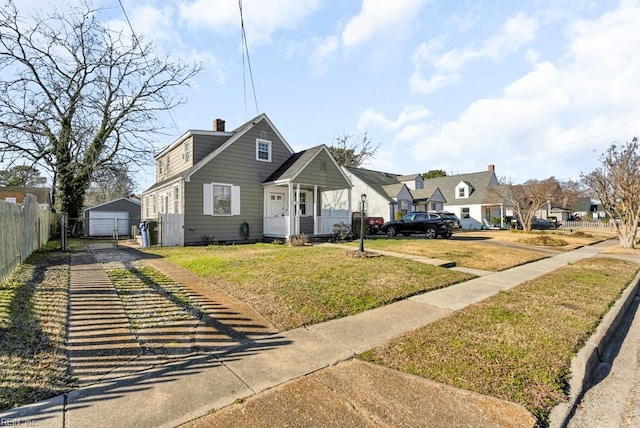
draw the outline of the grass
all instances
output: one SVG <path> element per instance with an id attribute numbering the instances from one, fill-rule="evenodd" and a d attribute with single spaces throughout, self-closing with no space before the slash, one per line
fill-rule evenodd
<path id="1" fill-rule="evenodd" d="M 5 409 L 33 402 L 60 394 L 74 385 L 67 369 L 68 363 L 65 351 L 69 272 L 69 256 L 56 251 L 54 242 L 30 256 L 17 268 L 6 282 L 0 284 L 0 409 Z"/>
<path id="2" fill-rule="evenodd" d="M 443 287 L 469 279 L 472 275 L 402 259 L 388 257 L 370 258 L 347 258 L 339 248 L 315 247 L 290 247 L 274 244 L 257 244 L 238 246 L 219 246 L 149 249 L 148 252 L 162 256 L 175 263 L 214 283 L 239 299 L 250 304 L 278 329 L 285 330 L 354 314 L 423 292 Z"/>
<path id="3" fill-rule="evenodd" d="M 468 241 L 437 239 L 429 240 L 421 238 L 376 238 L 365 243 L 365 248 L 369 250 L 379 250 L 395 252 L 445 260 L 455 262 L 456 266 L 494 271 L 500 271 L 547 257 L 546 255 L 532 250 L 508 248 L 483 243 L 479 241 Z"/>
<path id="4" fill-rule="evenodd" d="M 640 269 L 637 264 L 616 259 L 590 258 L 572 264 L 461 310 L 448 317 L 391 341 L 386 345 L 364 353 L 360 358 L 458 387 L 522 404 L 545 425 L 551 407 L 565 399 L 571 359 L 595 329 L 603 316 Z"/>

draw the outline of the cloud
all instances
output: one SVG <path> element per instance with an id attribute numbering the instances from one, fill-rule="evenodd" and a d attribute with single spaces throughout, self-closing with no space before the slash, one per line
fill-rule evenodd
<path id="1" fill-rule="evenodd" d="M 626 7 L 607 13 L 596 19 L 571 21 L 565 28 L 568 39 L 567 48 L 561 59 L 555 63 L 548 61 L 535 64 L 533 69 L 504 88 L 500 96 L 478 100 L 469 105 L 458 117 L 439 126 L 436 132 L 429 132 L 414 140 L 411 156 L 426 162 L 445 157 L 464 159 L 466 164 L 481 166 L 503 159 L 503 171 L 522 180 L 534 177 L 543 178 L 552 175 L 576 174 L 577 170 L 592 169 L 599 154 L 614 140 L 628 141 L 633 135 L 623 135 L 633 130 L 640 130 L 640 58 L 637 50 L 640 40 L 637 24 L 640 20 L 640 7 Z M 521 37 L 519 43 L 509 44 L 513 49 L 529 37 Z"/>
<path id="2" fill-rule="evenodd" d="M 242 4 L 243 18 L 249 44 L 265 44 L 271 42 L 272 34 L 281 29 L 292 29 L 300 26 L 306 18 L 315 12 L 320 6 L 320 0 L 244 0 Z M 194 29 L 203 29 L 222 34 L 234 33 L 240 31 L 240 12 L 238 2 L 226 0 L 195 0 L 195 1 L 182 1 L 179 6 L 180 15 L 188 27 Z"/>
<path id="3" fill-rule="evenodd" d="M 431 94 L 443 87 L 454 84 L 460 80 L 460 71 L 469 63 L 485 58 L 495 61 L 500 61 L 508 55 L 518 51 L 522 47 L 533 40 L 538 29 L 537 20 L 521 12 L 508 19 L 503 26 L 501 32 L 487 39 L 478 47 L 467 47 L 461 50 L 456 49 L 440 54 L 443 44 L 442 38 L 420 44 L 414 54 L 414 69 L 409 81 L 411 91 L 418 94 Z M 429 75 L 424 70 L 433 70 L 433 74 Z"/>
<path id="4" fill-rule="evenodd" d="M 417 105 L 415 106 L 407 106 L 401 111 L 395 119 L 388 119 L 381 113 L 372 108 L 367 109 L 359 115 L 358 124 L 358 129 L 363 132 L 372 129 L 380 129 L 384 131 L 395 131 L 407 126 L 417 121 L 421 121 L 427 118 L 430 114 L 429 110 L 423 106 Z"/>
<path id="5" fill-rule="evenodd" d="M 407 0 L 390 2 L 386 0 L 363 0 L 361 9 L 359 14 L 353 17 L 346 25 L 341 36 L 342 45 L 346 48 L 354 47 L 367 42 L 379 35 L 397 34 L 399 28 L 406 29 L 409 24 L 419 13 L 421 9 L 427 2 L 426 0 Z"/>
<path id="6" fill-rule="evenodd" d="M 322 75 L 325 73 L 332 56 L 338 49 L 339 45 L 337 37 L 333 36 L 327 36 L 321 39 L 314 40 L 315 47 L 310 57 L 310 61 L 314 70 L 316 75 Z"/>

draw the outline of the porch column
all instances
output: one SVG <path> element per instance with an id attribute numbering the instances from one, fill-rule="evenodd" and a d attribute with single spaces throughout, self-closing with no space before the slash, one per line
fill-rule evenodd
<path id="1" fill-rule="evenodd" d="M 314 235 L 318 235 L 318 211 L 317 206 L 318 206 L 317 202 L 318 194 L 318 186 L 314 184 L 313 201 L 313 206 L 314 230 Z"/>
<path id="2" fill-rule="evenodd" d="M 505 228 L 504 219 L 505 214 L 504 212 L 504 208 L 503 204 L 500 204 L 500 209 L 501 225 L 501 229 L 503 229 Z"/>
<path id="3" fill-rule="evenodd" d="M 288 215 L 289 219 L 286 232 L 286 238 L 289 238 L 292 234 L 292 226 L 294 223 L 295 209 L 293 189 L 293 185 L 291 181 L 288 184 L 288 197 L 289 213 Z"/>
<path id="4" fill-rule="evenodd" d="M 296 234 L 300 234 L 300 186 L 299 182 L 296 186 L 295 211 L 295 222 L 294 233 Z"/>
<path id="5" fill-rule="evenodd" d="M 350 186 L 348 189 L 348 202 L 347 206 L 348 212 L 348 223 L 349 227 L 351 225 L 352 211 L 352 189 Z"/>
<path id="6" fill-rule="evenodd" d="M 266 223 L 267 225 L 266 219 L 268 215 L 268 208 L 269 202 L 268 195 L 268 191 L 266 187 L 263 187 L 263 234 L 267 233 L 266 232 Z"/>

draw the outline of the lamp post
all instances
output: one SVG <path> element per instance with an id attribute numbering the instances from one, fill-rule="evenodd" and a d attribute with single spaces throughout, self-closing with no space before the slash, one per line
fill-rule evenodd
<path id="1" fill-rule="evenodd" d="M 360 252 L 364 252 L 364 216 L 365 203 L 367 196 L 366 194 L 361 194 L 361 209 L 360 218 L 361 222 L 360 229 L 360 246 L 359 250 Z"/>

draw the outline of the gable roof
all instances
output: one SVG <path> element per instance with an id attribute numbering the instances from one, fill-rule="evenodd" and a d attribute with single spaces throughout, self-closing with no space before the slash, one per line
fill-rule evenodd
<path id="1" fill-rule="evenodd" d="M 119 198 L 118 198 L 85 208 L 84 211 L 92 210 L 94 209 L 103 207 L 121 201 L 125 201 L 138 206 L 138 208 L 141 204 L 141 201 L 136 198 L 136 199 L 129 198 L 125 197 L 121 197 Z"/>
<path id="2" fill-rule="evenodd" d="M 494 170 L 488 170 L 479 172 L 440 177 L 426 179 L 424 183 L 424 189 L 431 189 L 432 193 L 438 187 L 447 201 L 449 205 L 456 205 L 482 204 L 488 202 L 488 192 L 487 188 L 497 182 Z M 455 192 L 456 186 L 461 182 L 465 182 L 472 190 L 468 198 L 455 199 Z"/>
<path id="3" fill-rule="evenodd" d="M 333 162 L 335 167 L 339 172 L 347 183 L 351 184 L 348 178 L 330 153 L 326 145 L 323 144 L 318 146 L 307 149 L 293 154 L 268 177 L 264 180 L 263 184 L 275 182 L 284 182 L 294 180 L 320 153 L 325 152 Z"/>
<path id="4" fill-rule="evenodd" d="M 232 131 L 232 136 L 218 148 L 214 150 L 193 166 L 181 174 L 184 177 L 185 181 L 189 181 L 191 176 L 210 162 L 214 158 L 217 156 L 233 143 L 239 139 L 256 125 L 264 120 L 269 125 L 292 155 L 294 152 L 291 147 L 273 124 L 266 114 L 263 113 L 240 126 Z"/>
<path id="5" fill-rule="evenodd" d="M 379 194 L 391 202 L 392 198 L 383 187 L 388 185 L 399 184 L 398 178 L 398 174 L 389 173 L 378 171 L 352 167 L 345 167 L 345 169 L 358 178 Z"/>

